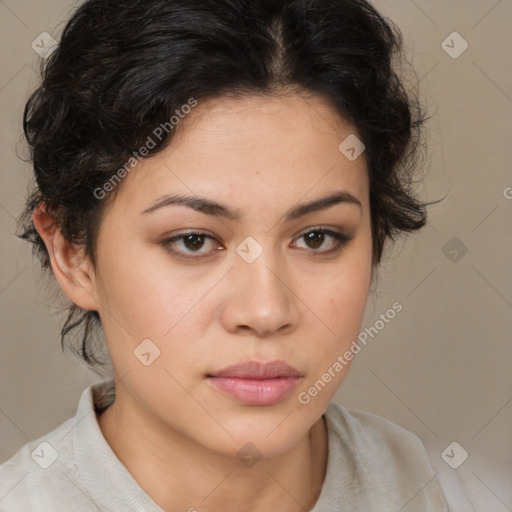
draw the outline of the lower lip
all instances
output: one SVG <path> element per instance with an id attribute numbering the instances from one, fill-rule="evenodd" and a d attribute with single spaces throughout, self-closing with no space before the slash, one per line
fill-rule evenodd
<path id="1" fill-rule="evenodd" d="M 228 377 L 210 377 L 209 380 L 212 386 L 229 395 L 246 405 L 271 405 L 279 402 L 285 398 L 297 385 L 300 379 L 296 377 L 288 377 L 265 379 L 251 379 Z"/>

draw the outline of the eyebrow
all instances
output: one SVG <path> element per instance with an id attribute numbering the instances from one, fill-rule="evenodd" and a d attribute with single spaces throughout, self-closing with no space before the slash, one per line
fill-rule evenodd
<path id="1" fill-rule="evenodd" d="M 150 214 L 161 208 L 173 205 L 179 205 L 186 206 L 204 214 L 226 218 L 230 220 L 236 221 L 240 220 L 241 216 L 240 210 L 231 208 L 209 199 L 197 196 L 177 195 L 166 195 L 161 197 L 151 206 L 139 213 L 144 214 Z M 297 205 L 290 209 L 285 215 L 283 220 L 288 221 L 295 220 L 310 213 L 326 209 L 335 205 L 343 203 L 355 205 L 362 209 L 362 205 L 359 199 L 347 191 L 338 191 L 327 196 L 305 203 Z"/>

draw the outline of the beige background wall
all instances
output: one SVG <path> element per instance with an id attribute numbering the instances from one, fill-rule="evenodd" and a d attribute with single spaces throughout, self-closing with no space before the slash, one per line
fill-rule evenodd
<path id="1" fill-rule="evenodd" d="M 512 269 L 512 34 L 512 3 L 508 0 L 449 1 L 435 0 L 375 0 L 375 5 L 397 22 L 403 32 L 409 56 L 417 70 L 422 91 L 434 116 L 429 122 L 431 161 L 421 194 L 430 201 L 449 193 L 442 204 L 430 208 L 430 221 L 424 231 L 398 243 L 381 272 L 377 293 L 370 297 L 363 327 L 370 327 L 397 300 L 404 309 L 374 337 L 358 355 L 336 399 L 345 406 L 375 412 L 418 434 L 429 450 L 433 466 L 448 487 L 458 480 L 467 488 L 476 510 L 512 511 Z M 30 249 L 14 236 L 15 221 L 21 210 L 31 169 L 16 156 L 16 145 L 20 154 L 22 104 L 36 83 L 38 56 L 31 48 L 32 41 L 44 30 L 58 39 L 62 24 L 76 3 L 63 0 L 0 0 L 1 37 L 0 86 L 0 144 L 1 150 L 0 227 L 1 257 L 0 280 L 0 461 L 4 461 L 28 441 L 43 435 L 74 414 L 81 391 L 91 383 L 102 379 L 60 351 L 60 317 L 48 306 L 44 290 L 39 286 L 39 263 L 31 260 Z M 441 458 L 442 451 L 455 440 L 470 454 L 458 469 L 451 469 Z M 442 42 L 456 30 L 470 46 L 455 59 L 442 48 Z M 457 36 L 451 36 L 445 44 L 454 57 L 463 48 Z"/>

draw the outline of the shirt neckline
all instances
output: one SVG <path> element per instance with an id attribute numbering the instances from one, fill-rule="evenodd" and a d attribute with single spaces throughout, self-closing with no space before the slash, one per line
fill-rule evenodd
<path id="1" fill-rule="evenodd" d="M 110 378 L 90 386 L 84 390 L 79 401 L 73 427 L 73 454 L 81 480 L 85 483 L 85 493 L 100 510 L 127 510 L 139 512 L 164 512 L 141 487 L 121 461 L 117 457 L 103 435 L 96 416 L 108 407 L 115 395 L 114 379 Z M 324 414 L 327 430 L 328 457 L 326 471 L 322 487 L 316 502 L 310 512 L 322 512 L 327 501 L 331 501 L 331 494 L 336 489 L 334 467 L 336 452 L 334 437 L 334 426 L 331 414 L 334 404 L 330 403 Z"/>

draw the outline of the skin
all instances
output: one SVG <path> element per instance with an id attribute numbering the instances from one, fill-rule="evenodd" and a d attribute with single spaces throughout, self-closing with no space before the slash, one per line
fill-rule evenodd
<path id="1" fill-rule="evenodd" d="M 305 406 L 298 401 L 298 394 L 312 386 L 349 347 L 360 331 L 371 279 L 372 262 L 368 179 L 364 155 L 351 162 L 337 149 L 341 141 L 356 131 L 320 98 L 294 93 L 277 97 L 222 98 L 201 103 L 182 121 L 171 144 L 161 153 L 140 163 L 120 184 L 107 209 L 99 231 L 96 269 L 82 254 L 81 248 L 68 244 L 44 208 L 36 209 L 33 220 L 49 251 L 54 273 L 68 298 L 83 308 L 99 312 L 114 368 L 117 400 L 97 419 L 105 439 L 145 492 L 164 510 L 235 511 L 267 511 L 279 503 L 280 510 L 295 511 L 312 509 L 324 480 L 328 456 L 326 427 L 322 416 L 346 373 L 346 367 Z M 279 403 L 268 406 L 247 406 L 209 386 L 205 375 L 236 363 L 251 360 L 262 361 L 283 360 L 303 374 L 298 387 Z M 165 206 L 149 214 L 140 214 L 165 194 L 180 193 L 205 197 L 239 211 L 242 219 L 235 221 L 202 213 L 182 205 Z M 343 202 L 290 221 L 282 221 L 287 210 L 339 190 L 351 192 L 363 206 Z M 162 241 L 192 228 L 213 235 L 196 249 L 180 240 L 170 247 L 196 259 L 181 260 L 167 250 Z M 302 236 L 320 226 L 347 233 L 354 237 L 337 251 L 326 254 L 337 242 L 328 235 L 321 244 L 310 243 Z M 238 245 L 250 235 L 264 250 L 254 262 L 248 263 L 235 252 Z M 147 367 L 133 353 L 143 339 L 151 339 L 161 354 Z M 244 467 L 236 453 L 250 441 L 264 457 L 251 467 Z"/>

